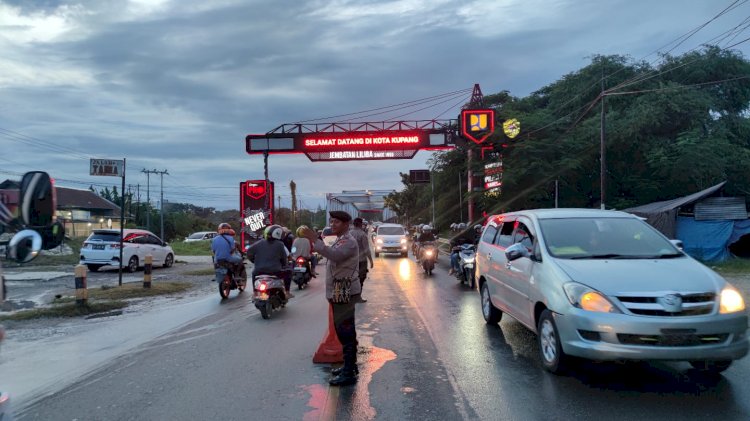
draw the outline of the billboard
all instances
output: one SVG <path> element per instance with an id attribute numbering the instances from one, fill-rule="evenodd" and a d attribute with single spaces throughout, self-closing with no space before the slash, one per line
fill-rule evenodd
<path id="1" fill-rule="evenodd" d="M 241 227 L 240 239 L 243 244 L 251 243 L 262 236 L 262 230 L 267 226 L 273 223 L 274 197 L 274 183 L 266 180 L 249 180 L 240 182 L 240 193 Z"/>

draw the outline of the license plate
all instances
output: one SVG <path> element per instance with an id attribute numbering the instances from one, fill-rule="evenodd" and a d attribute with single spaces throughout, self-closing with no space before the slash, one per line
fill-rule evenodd
<path id="1" fill-rule="evenodd" d="M 97 250 L 104 250 L 106 246 L 104 245 L 92 245 L 92 249 Z"/>
<path id="2" fill-rule="evenodd" d="M 472 264 L 467 264 L 466 263 L 465 268 L 472 269 L 474 268 L 474 265 Z"/>
<path id="3" fill-rule="evenodd" d="M 256 299 L 263 300 L 268 300 L 269 298 L 269 294 L 267 293 L 257 293 L 256 295 Z"/>
<path id="4" fill-rule="evenodd" d="M 294 270 L 294 272 L 299 272 L 304 273 L 308 270 L 304 267 L 295 267 Z"/>

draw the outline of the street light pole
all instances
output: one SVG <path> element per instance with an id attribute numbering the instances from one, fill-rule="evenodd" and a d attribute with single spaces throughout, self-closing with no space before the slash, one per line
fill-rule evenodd
<path id="1" fill-rule="evenodd" d="M 462 187 L 463 189 L 461 173 L 460 171 L 458 174 L 459 183 L 458 181 L 459 195 L 459 202 L 460 220 L 459 222 L 463 223 L 463 212 Z"/>

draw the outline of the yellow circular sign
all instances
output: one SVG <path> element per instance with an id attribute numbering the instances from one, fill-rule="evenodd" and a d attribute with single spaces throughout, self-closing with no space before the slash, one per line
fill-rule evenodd
<path id="1" fill-rule="evenodd" d="M 520 122 L 516 119 L 508 119 L 503 124 L 503 130 L 506 136 L 512 139 L 516 137 L 520 132 Z"/>

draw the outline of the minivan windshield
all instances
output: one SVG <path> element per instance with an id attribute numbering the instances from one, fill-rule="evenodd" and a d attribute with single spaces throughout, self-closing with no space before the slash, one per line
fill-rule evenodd
<path id="1" fill-rule="evenodd" d="M 539 221 L 542 235 L 545 241 L 548 252 L 555 257 L 573 259 L 604 259 L 672 258 L 685 256 L 674 245 L 659 234 L 656 230 L 646 223 L 640 220 L 632 218 L 568 218 L 566 219 L 543 219 Z"/>
<path id="2" fill-rule="evenodd" d="M 190 239 L 202 239 L 205 235 L 205 233 L 194 233 L 187 238 Z"/>
<path id="3" fill-rule="evenodd" d="M 404 229 L 401 227 L 390 227 L 380 226 L 377 232 L 377 235 L 404 235 Z"/>

